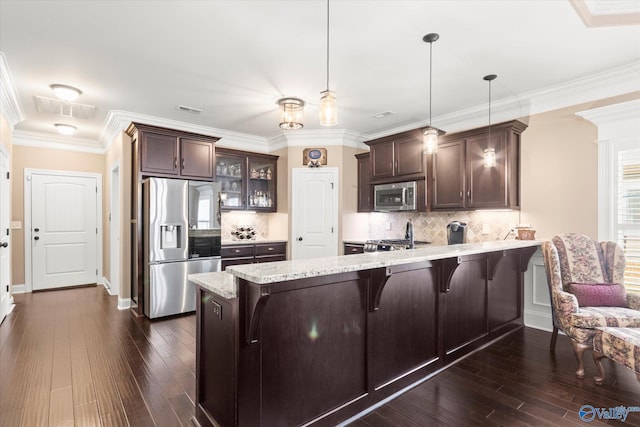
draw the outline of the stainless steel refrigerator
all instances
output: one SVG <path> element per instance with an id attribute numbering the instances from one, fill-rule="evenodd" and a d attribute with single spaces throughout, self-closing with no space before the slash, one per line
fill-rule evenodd
<path id="1" fill-rule="evenodd" d="M 147 317 L 154 318 L 195 311 L 196 305 L 196 286 L 187 279 L 188 274 L 220 271 L 221 261 L 221 240 L 219 184 L 214 182 L 192 181 L 175 179 L 149 178 L 143 181 L 143 222 L 144 296 L 144 312 Z"/>

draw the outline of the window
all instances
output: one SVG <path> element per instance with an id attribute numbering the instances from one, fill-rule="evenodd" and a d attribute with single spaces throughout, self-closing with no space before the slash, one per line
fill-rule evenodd
<path id="1" fill-rule="evenodd" d="M 625 272 L 625 284 L 629 289 L 640 290 L 640 148 L 634 149 L 622 149 L 618 151 L 616 160 L 617 172 L 617 202 L 616 229 L 617 242 L 621 245 L 625 253 L 627 264 Z"/>

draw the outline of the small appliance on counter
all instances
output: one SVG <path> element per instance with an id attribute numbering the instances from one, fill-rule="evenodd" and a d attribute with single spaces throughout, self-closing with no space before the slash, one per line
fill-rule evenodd
<path id="1" fill-rule="evenodd" d="M 536 230 L 533 228 L 527 225 L 520 225 L 515 228 L 517 235 L 516 239 L 521 240 L 535 240 L 535 236 Z"/>
<path id="2" fill-rule="evenodd" d="M 466 243 L 466 232 L 467 224 L 462 222 L 457 221 L 453 221 L 447 225 L 447 237 L 449 245 L 456 244 Z"/>

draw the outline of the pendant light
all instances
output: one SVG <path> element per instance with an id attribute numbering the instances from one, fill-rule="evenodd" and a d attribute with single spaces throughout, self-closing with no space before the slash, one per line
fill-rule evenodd
<path id="1" fill-rule="evenodd" d="M 423 37 L 423 41 L 429 44 L 430 48 L 429 49 L 429 126 L 423 130 L 423 145 L 425 153 L 429 154 L 433 154 L 437 153 L 438 139 L 438 129 L 431 127 L 432 106 L 431 102 L 432 96 L 432 44 L 439 39 L 439 35 L 436 33 L 429 33 Z"/>
<path id="2" fill-rule="evenodd" d="M 326 45 L 326 90 L 321 92 L 320 111 L 319 115 L 320 125 L 325 126 L 333 126 L 337 124 L 337 110 L 335 93 L 329 90 L 329 58 L 330 48 L 329 29 L 330 17 L 329 0 L 327 0 L 327 30 L 326 34 L 327 38 Z"/>
<path id="3" fill-rule="evenodd" d="M 496 153 L 494 148 L 490 147 L 492 143 L 491 140 L 491 82 L 497 78 L 497 75 L 493 74 L 483 76 L 483 79 L 489 83 L 489 119 L 488 134 L 488 138 L 487 142 L 488 146 L 484 151 L 484 167 L 496 167 Z"/>
<path id="4" fill-rule="evenodd" d="M 305 103 L 302 99 L 291 97 L 286 97 L 278 100 L 277 103 L 283 111 L 283 118 L 279 126 L 282 130 L 294 130 L 301 129 L 303 126 L 304 107 Z"/>

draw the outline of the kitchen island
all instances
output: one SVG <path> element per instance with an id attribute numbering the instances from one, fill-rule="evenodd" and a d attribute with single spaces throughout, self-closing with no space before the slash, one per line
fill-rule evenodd
<path id="1" fill-rule="evenodd" d="M 202 426 L 261 426 L 336 425 L 438 372 L 468 353 L 522 327 L 523 297 L 523 273 L 540 242 L 510 240 L 456 245 L 272 263 L 231 266 L 226 272 L 196 274 L 188 277 L 198 285 L 197 331 L 196 414 L 194 422 Z"/>

